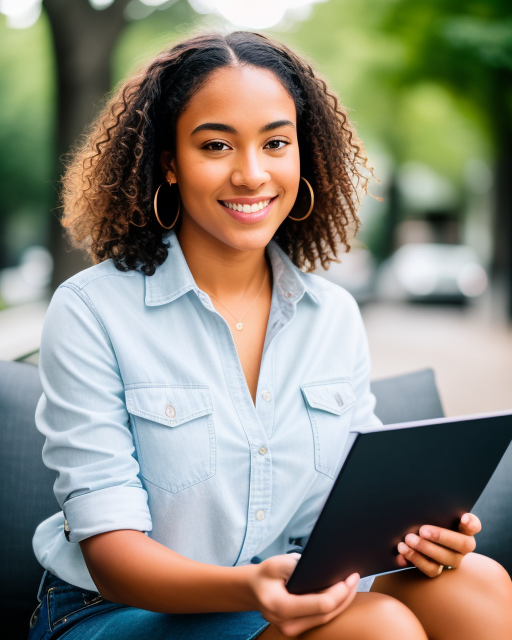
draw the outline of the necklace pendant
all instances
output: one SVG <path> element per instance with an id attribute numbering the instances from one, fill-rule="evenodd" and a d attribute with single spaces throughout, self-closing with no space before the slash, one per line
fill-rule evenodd
<path id="1" fill-rule="evenodd" d="M 239 331 L 241 331 L 243 328 L 243 324 L 242 322 L 238 322 L 236 325 L 236 329 Z"/>

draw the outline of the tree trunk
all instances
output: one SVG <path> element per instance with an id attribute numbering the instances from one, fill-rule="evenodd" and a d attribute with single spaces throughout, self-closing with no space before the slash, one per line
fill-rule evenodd
<path id="1" fill-rule="evenodd" d="M 55 179 L 59 179 L 63 169 L 60 159 L 63 154 L 67 153 L 84 129 L 95 117 L 101 105 L 101 100 L 110 89 L 111 77 L 110 61 L 112 52 L 118 37 L 125 23 L 123 12 L 129 0 L 117 0 L 107 9 L 100 11 L 93 9 L 87 0 L 43 0 L 43 5 L 48 16 L 52 31 L 55 53 L 57 84 L 57 161 L 55 169 Z M 50 248 L 55 264 L 52 285 L 53 290 L 63 281 L 91 263 L 81 252 L 72 249 L 59 222 L 61 212 L 57 207 L 51 216 L 50 239 Z"/>

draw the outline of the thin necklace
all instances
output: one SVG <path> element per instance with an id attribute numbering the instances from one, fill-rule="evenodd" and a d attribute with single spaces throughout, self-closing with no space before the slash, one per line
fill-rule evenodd
<path id="1" fill-rule="evenodd" d="M 236 321 L 235 327 L 238 331 L 242 331 L 244 327 L 242 322 L 249 312 L 253 306 L 260 294 L 263 288 L 266 278 L 266 273 L 265 275 L 260 288 L 258 292 L 243 316 L 239 319 L 226 307 L 218 297 L 210 293 L 209 296 L 215 298 L 228 312 Z"/>

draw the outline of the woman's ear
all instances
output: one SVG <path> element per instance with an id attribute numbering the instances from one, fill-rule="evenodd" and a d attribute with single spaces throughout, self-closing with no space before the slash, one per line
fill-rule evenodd
<path id="1" fill-rule="evenodd" d="M 170 185 L 177 182 L 174 165 L 174 160 L 171 155 L 170 151 L 163 151 L 160 156 L 160 160 L 163 173 L 165 178 Z"/>

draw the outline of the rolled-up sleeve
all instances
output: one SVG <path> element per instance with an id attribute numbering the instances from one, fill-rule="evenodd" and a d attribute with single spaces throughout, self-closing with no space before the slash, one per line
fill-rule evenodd
<path id="1" fill-rule="evenodd" d="M 74 543 L 97 534 L 120 529 L 150 531 L 152 527 L 147 494 L 139 478 L 139 465 L 134 455 L 134 448 L 125 401 L 123 383 L 112 344 L 99 316 L 84 290 L 68 283 L 61 286 L 54 295 L 47 314 L 43 330 L 39 366 L 43 392 L 36 410 L 36 423 L 38 430 L 47 438 L 43 450 L 43 459 L 46 466 L 58 472 L 54 490 L 57 499 L 63 510 L 69 528 L 68 539 Z"/>

